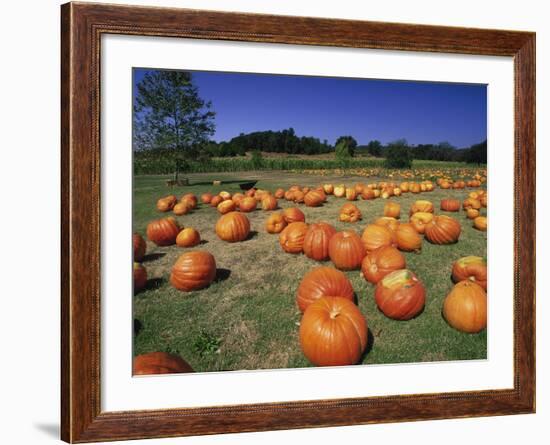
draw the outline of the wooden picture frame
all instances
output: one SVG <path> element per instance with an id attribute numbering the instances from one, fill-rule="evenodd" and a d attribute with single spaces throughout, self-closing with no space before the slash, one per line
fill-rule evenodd
<path id="1" fill-rule="evenodd" d="M 311 18 L 83 3 L 69 3 L 62 6 L 61 86 L 62 134 L 61 194 L 62 198 L 61 286 L 62 290 L 61 342 L 61 438 L 68 442 L 84 442 L 346 425 L 417 420 L 532 413 L 535 409 L 535 33 Z M 102 412 L 100 401 L 100 160 L 100 38 L 104 34 L 177 37 L 255 42 L 503 56 L 513 57 L 515 77 L 515 118 L 514 269 L 514 389 L 291 402 L 123 412 Z"/>

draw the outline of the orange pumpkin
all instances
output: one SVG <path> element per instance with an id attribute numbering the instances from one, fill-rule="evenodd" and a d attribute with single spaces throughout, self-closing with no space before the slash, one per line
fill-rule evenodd
<path id="1" fill-rule="evenodd" d="M 224 200 L 218 204 L 217 209 L 219 213 L 223 215 L 224 214 L 235 211 L 236 209 L 236 205 L 234 201 L 230 200 Z"/>
<path id="2" fill-rule="evenodd" d="M 176 220 L 172 217 L 168 217 L 152 221 L 147 226 L 146 232 L 149 240 L 160 246 L 166 246 L 173 245 L 180 230 L 180 228 Z"/>
<path id="3" fill-rule="evenodd" d="M 247 196 L 248 197 L 243 198 L 239 203 L 239 210 L 242 212 L 251 212 L 255 210 L 257 206 L 257 202 L 255 198 Z"/>
<path id="4" fill-rule="evenodd" d="M 350 281 L 344 273 L 331 267 L 318 267 L 309 271 L 303 278 L 297 290 L 296 302 L 301 312 L 304 312 L 309 305 L 323 296 L 340 296 L 354 302 L 354 291 Z"/>
<path id="5" fill-rule="evenodd" d="M 408 320 L 419 314 L 423 309 L 425 302 L 425 288 L 421 282 L 414 273 L 406 269 L 401 269 L 390 273 L 378 282 L 375 291 L 375 300 L 378 307 L 387 317 L 398 320 Z"/>
<path id="6" fill-rule="evenodd" d="M 197 198 L 194 194 L 190 193 L 187 193 L 189 194 L 185 194 L 181 199 L 181 202 L 187 205 L 191 210 L 196 208 L 198 202 Z"/>
<path id="7" fill-rule="evenodd" d="M 286 222 L 290 224 L 290 223 L 295 222 L 305 222 L 305 216 L 303 212 L 299 209 L 296 207 L 291 207 L 289 208 L 285 208 L 283 211 L 283 215 Z"/>
<path id="8" fill-rule="evenodd" d="M 359 361 L 367 345 L 368 337 L 367 322 L 356 305 L 345 298 L 338 296 L 330 296 L 321 298 L 310 305 L 306 310 L 300 324 L 300 342 L 303 353 L 310 362 L 318 366 L 328 366 L 351 365 Z"/>
<path id="9" fill-rule="evenodd" d="M 395 234 L 391 230 L 386 227 L 374 224 L 371 224 L 366 227 L 363 232 L 361 238 L 364 246 L 367 253 L 372 251 L 380 247 L 386 246 L 390 246 L 395 245 Z"/>
<path id="10" fill-rule="evenodd" d="M 187 202 L 178 202 L 173 208 L 173 213 L 178 216 L 181 216 L 188 213 L 191 209 L 188 204 Z"/>
<path id="11" fill-rule="evenodd" d="M 487 195 L 485 194 L 480 198 L 480 202 L 482 206 L 482 207 L 486 208 L 487 206 Z"/>
<path id="12" fill-rule="evenodd" d="M 210 193 L 203 193 L 201 196 L 201 202 L 204 204 L 209 204 L 212 199 L 213 195 Z"/>
<path id="13" fill-rule="evenodd" d="M 199 232 L 195 229 L 189 227 L 182 230 L 178 235 L 176 239 L 176 245 L 180 247 L 191 247 L 195 246 L 199 244 L 201 240 Z"/>
<path id="14" fill-rule="evenodd" d="M 146 245 L 145 241 L 141 235 L 137 233 L 133 233 L 133 260 L 139 262 L 141 262 L 146 252 Z"/>
<path id="15" fill-rule="evenodd" d="M 481 331 L 487 327 L 487 295 L 483 288 L 477 284 L 469 280 L 465 280 L 456 284 L 451 291 L 446 297 L 443 304 L 443 315 L 447 322 L 454 328 L 462 332 L 471 333 L 476 333 Z"/>
<path id="16" fill-rule="evenodd" d="M 326 198 L 324 192 L 316 190 L 312 190 L 307 193 L 304 198 L 304 202 L 306 206 L 311 207 L 316 207 L 320 206 L 324 202 Z"/>
<path id="17" fill-rule="evenodd" d="M 185 292 L 201 289 L 210 285 L 216 276 L 216 264 L 214 256 L 208 252 L 204 251 L 191 251 L 181 255 L 172 268 L 170 279 L 171 284 L 177 289 Z"/>
<path id="18" fill-rule="evenodd" d="M 374 190 L 370 188 L 365 188 L 361 194 L 362 199 L 366 200 L 370 200 L 375 198 L 375 192 Z"/>
<path id="19" fill-rule="evenodd" d="M 303 203 L 305 198 L 305 194 L 303 191 L 299 190 L 295 190 L 293 193 L 293 201 L 296 203 Z"/>
<path id="20" fill-rule="evenodd" d="M 278 203 L 277 198 L 276 198 L 272 195 L 264 195 L 261 201 L 261 206 L 264 211 L 269 211 L 277 209 L 278 205 Z"/>
<path id="21" fill-rule="evenodd" d="M 440 208 L 442 211 L 453 212 L 457 212 L 460 208 L 460 203 L 458 200 L 454 199 L 443 199 L 440 204 Z"/>
<path id="22" fill-rule="evenodd" d="M 416 183 L 412 182 L 414 183 L 410 183 L 409 187 L 409 191 L 416 194 L 421 192 L 421 189 L 420 184 Z"/>
<path id="23" fill-rule="evenodd" d="M 445 215 L 434 216 L 432 221 L 425 226 L 425 236 L 432 244 L 451 244 L 458 241 L 461 231 L 461 224 L 455 219 Z"/>
<path id="24" fill-rule="evenodd" d="M 325 184 L 323 185 L 323 189 L 325 193 L 325 194 L 329 195 L 333 194 L 334 190 L 334 188 L 333 184 Z"/>
<path id="25" fill-rule="evenodd" d="M 346 270 L 352 270 L 361 268 L 361 263 L 366 254 L 366 251 L 360 237 L 353 231 L 343 231 L 337 233 L 331 237 L 329 244 L 329 256 L 334 265 L 339 269 Z"/>
<path id="26" fill-rule="evenodd" d="M 233 195 L 231 199 L 235 204 L 237 208 L 242 200 L 243 198 L 244 200 L 245 195 L 239 192 L 238 192 L 234 194 Z"/>
<path id="27" fill-rule="evenodd" d="M 424 234 L 426 225 L 432 221 L 434 216 L 432 213 L 424 212 L 417 212 L 410 217 L 410 222 L 416 231 L 421 234 Z"/>
<path id="28" fill-rule="evenodd" d="M 221 196 L 217 195 L 211 198 L 210 203 L 211 207 L 217 208 L 217 207 L 223 200 L 223 198 Z"/>
<path id="29" fill-rule="evenodd" d="M 334 195 L 335 196 L 339 198 L 344 197 L 346 193 L 346 189 L 345 185 L 341 184 L 336 186 L 335 185 L 333 193 Z"/>
<path id="30" fill-rule="evenodd" d="M 454 262 L 452 269 L 452 278 L 455 283 L 465 280 L 469 280 L 475 282 L 486 290 L 487 288 L 487 266 L 485 261 L 483 258 L 476 256 L 466 256 Z"/>
<path id="31" fill-rule="evenodd" d="M 168 196 L 161 198 L 157 201 L 157 209 L 162 212 L 166 212 L 172 210 L 176 204 L 177 203 L 177 199 L 175 195 L 168 195 Z"/>
<path id="32" fill-rule="evenodd" d="M 482 231 L 486 231 L 487 229 L 487 217 L 481 216 L 479 216 L 475 218 L 473 222 L 473 227 L 478 230 Z"/>
<path id="33" fill-rule="evenodd" d="M 360 210 L 355 205 L 351 203 L 347 203 L 342 206 L 339 213 L 339 217 L 340 221 L 344 222 L 348 222 L 352 223 L 362 219 L 362 215 Z"/>
<path id="34" fill-rule="evenodd" d="M 361 269 L 364 278 L 368 281 L 374 284 L 378 283 L 381 279 L 393 271 L 406 268 L 406 261 L 404 255 L 394 247 L 390 246 L 383 246 L 371 252 L 363 259 Z"/>
<path id="35" fill-rule="evenodd" d="M 217 222 L 215 228 L 216 233 L 220 239 L 229 242 L 236 242 L 245 240 L 248 236 L 250 232 L 250 222 L 246 215 L 238 212 L 230 212 L 221 216 Z"/>
<path id="36" fill-rule="evenodd" d="M 284 198 L 285 193 L 284 189 L 280 188 L 278 188 L 275 192 L 274 194 L 275 198 L 280 199 Z"/>
<path id="37" fill-rule="evenodd" d="M 153 352 L 136 356 L 133 360 L 133 375 L 173 374 L 174 373 L 185 373 L 194 372 L 191 366 L 184 360 L 178 356 L 162 352 Z"/>
<path id="38" fill-rule="evenodd" d="M 408 223 L 400 224 L 395 232 L 397 247 L 401 250 L 409 252 L 419 252 L 422 247 L 422 239 L 412 224 Z"/>
<path id="39" fill-rule="evenodd" d="M 276 212 L 271 214 L 266 221 L 266 228 L 267 232 L 272 234 L 279 233 L 287 226 L 287 222 L 286 222 L 282 213 L 280 212 Z"/>
<path id="40" fill-rule="evenodd" d="M 421 212 L 430 213 L 434 213 L 434 207 L 432 202 L 425 200 L 418 200 L 411 206 L 410 210 L 409 215 L 413 215 L 414 213 Z"/>
<path id="41" fill-rule="evenodd" d="M 329 259 L 329 254 L 328 250 L 329 242 L 333 235 L 336 234 L 336 229 L 331 225 L 324 222 L 314 224 L 310 225 L 304 239 L 303 251 L 306 256 L 317 261 L 323 261 Z"/>
<path id="42" fill-rule="evenodd" d="M 283 250 L 288 253 L 297 254 L 302 252 L 306 233 L 308 229 L 308 225 L 303 222 L 294 222 L 287 225 L 279 235 L 279 242 Z"/>
<path id="43" fill-rule="evenodd" d="M 376 225 L 382 226 L 387 228 L 394 233 L 397 229 L 400 223 L 395 218 L 391 217 L 385 217 L 385 216 L 377 219 L 374 223 Z"/>
<path id="44" fill-rule="evenodd" d="M 358 193 L 357 192 L 354 188 L 346 188 L 345 195 L 346 199 L 350 201 L 355 201 L 357 198 Z"/>
<path id="45" fill-rule="evenodd" d="M 474 208 L 470 208 L 466 210 L 466 215 L 468 219 L 474 219 L 481 215 L 480 214 L 479 210 L 473 209 Z"/>
<path id="46" fill-rule="evenodd" d="M 134 262 L 133 267 L 133 282 L 134 294 L 136 294 L 145 288 L 147 283 L 147 273 L 145 267 L 139 263 Z"/>
<path id="47" fill-rule="evenodd" d="M 221 191 L 220 190 L 219 195 L 223 200 L 228 200 L 232 198 L 232 194 L 226 191 Z"/>
<path id="48" fill-rule="evenodd" d="M 464 200 L 463 204 L 463 208 L 464 210 L 473 209 L 479 210 L 481 207 L 481 203 L 479 200 L 471 198 L 468 198 Z"/>
<path id="49" fill-rule="evenodd" d="M 384 209 L 384 216 L 389 217 L 396 218 L 394 219 L 399 219 L 400 215 L 400 204 L 393 202 L 389 202 L 385 204 Z"/>

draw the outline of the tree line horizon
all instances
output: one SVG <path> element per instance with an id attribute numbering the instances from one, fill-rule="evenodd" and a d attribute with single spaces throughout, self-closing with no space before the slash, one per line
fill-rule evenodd
<path id="1" fill-rule="evenodd" d="M 337 159 L 350 159 L 358 155 L 366 154 L 373 157 L 387 159 L 389 167 L 410 167 L 413 159 L 460 162 L 483 164 L 487 162 L 487 139 L 465 148 L 458 148 L 445 141 L 440 143 L 410 145 L 405 138 L 383 144 L 375 138 L 365 145 L 359 145 L 352 135 L 343 135 L 338 138 L 334 145 L 313 136 L 298 136 L 294 129 L 256 131 L 249 133 L 241 133 L 228 141 L 217 142 L 211 139 L 215 132 L 215 112 L 212 108 L 212 103 L 204 101 L 199 95 L 198 89 L 193 83 L 191 73 L 183 71 L 154 71 L 146 74 L 136 87 L 133 121 L 133 146 L 135 152 L 177 150 L 181 153 L 182 159 L 197 160 L 214 157 L 235 157 L 253 153 L 255 157 L 261 157 L 261 152 L 270 153 L 282 153 L 296 155 L 313 155 L 333 153 Z"/>

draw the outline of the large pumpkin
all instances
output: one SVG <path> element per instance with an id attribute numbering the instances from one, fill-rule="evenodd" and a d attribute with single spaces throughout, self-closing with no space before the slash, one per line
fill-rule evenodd
<path id="1" fill-rule="evenodd" d="M 149 240 L 160 246 L 166 246 L 173 245 L 180 230 L 180 228 L 176 220 L 172 217 L 168 217 L 152 221 L 147 226 L 146 232 Z"/>
<path id="2" fill-rule="evenodd" d="M 440 205 L 441 210 L 451 212 L 457 212 L 460 208 L 460 201 L 459 201 L 455 199 L 442 199 Z"/>
<path id="3" fill-rule="evenodd" d="M 407 223 L 399 225 L 395 232 L 397 247 L 401 250 L 409 252 L 419 252 L 422 247 L 422 239 L 415 228 L 411 223 Z"/>
<path id="4" fill-rule="evenodd" d="M 208 286 L 216 278 L 216 264 L 214 256 L 208 252 L 204 251 L 191 251 L 180 256 L 172 268 L 170 279 L 171 284 L 177 289 L 183 291 L 191 291 L 201 289 Z"/>
<path id="5" fill-rule="evenodd" d="M 289 208 L 285 208 L 283 211 L 283 215 L 286 222 L 290 224 L 290 223 L 295 222 L 305 222 L 305 216 L 303 212 L 298 208 L 296 207 L 291 207 Z"/>
<path id="6" fill-rule="evenodd" d="M 304 198 L 304 202 L 306 206 L 311 207 L 317 207 L 321 205 L 325 200 L 326 198 L 324 192 L 317 190 L 312 190 L 307 193 Z"/>
<path id="7" fill-rule="evenodd" d="M 400 208 L 401 210 L 400 204 L 390 201 L 385 204 L 384 209 L 384 216 L 399 219 L 400 215 Z"/>
<path id="8" fill-rule="evenodd" d="M 250 223 L 247 216 L 238 212 L 230 212 L 220 217 L 215 227 L 216 233 L 220 239 L 229 242 L 236 242 L 245 240 L 248 236 L 250 232 Z"/>
<path id="9" fill-rule="evenodd" d="M 265 194 L 261 200 L 261 206 L 264 211 L 269 211 L 277 209 L 278 205 L 277 197 L 276 199 L 273 195 Z"/>
<path id="10" fill-rule="evenodd" d="M 466 256 L 454 262 L 452 269 L 452 278 L 455 283 L 465 280 L 469 280 L 478 284 L 486 290 L 487 288 L 487 266 L 485 260 L 478 256 Z"/>
<path id="11" fill-rule="evenodd" d="M 345 222 L 350 222 L 352 223 L 361 220 L 362 216 L 361 211 L 355 205 L 351 203 L 347 203 L 342 206 L 339 213 L 339 217 L 340 221 Z"/>
<path id="12" fill-rule="evenodd" d="M 432 202 L 425 200 L 418 200 L 411 206 L 409 214 L 412 215 L 415 213 L 420 212 L 434 213 L 434 207 Z"/>
<path id="13" fill-rule="evenodd" d="M 133 260 L 139 262 L 141 262 L 146 252 L 146 245 L 145 241 L 141 235 L 137 233 L 133 233 Z"/>
<path id="14" fill-rule="evenodd" d="M 392 272 L 379 281 L 375 290 L 375 300 L 378 307 L 387 317 L 398 320 L 408 320 L 419 314 L 423 309 L 425 302 L 425 289 L 423 285 L 413 272 L 403 269 Z"/>
<path id="15" fill-rule="evenodd" d="M 473 227 L 478 230 L 482 231 L 486 231 L 487 229 L 487 217 L 483 216 L 477 216 L 473 221 Z"/>
<path id="16" fill-rule="evenodd" d="M 454 328 L 462 332 L 471 333 L 477 333 L 487 327 L 487 297 L 483 288 L 477 284 L 469 280 L 465 280 L 456 284 L 444 300 L 443 307 L 443 314 L 448 323 Z"/>
<path id="17" fill-rule="evenodd" d="M 390 246 L 383 246 L 371 252 L 363 259 L 361 269 L 364 278 L 368 281 L 374 284 L 378 283 L 383 277 L 396 270 L 405 269 L 406 267 L 406 261 L 404 255 L 394 247 Z"/>
<path id="18" fill-rule="evenodd" d="M 388 228 L 390 231 L 395 232 L 397 229 L 400 223 L 398 220 L 392 217 L 388 217 L 384 216 L 385 217 L 381 217 L 374 221 L 374 224 Z"/>
<path id="19" fill-rule="evenodd" d="M 184 360 L 180 357 L 175 355 L 162 352 L 153 352 L 136 356 L 133 360 L 133 375 L 171 374 L 174 373 L 185 373 L 194 372 L 191 366 Z"/>
<path id="20" fill-rule="evenodd" d="M 239 203 L 239 210 L 242 212 L 251 212 L 255 210 L 257 206 L 257 202 L 255 198 L 247 196 L 248 197 L 243 198 Z"/>
<path id="21" fill-rule="evenodd" d="M 310 258 L 319 261 L 323 261 L 329 259 L 329 254 L 328 250 L 329 242 L 333 235 L 336 234 L 336 229 L 331 225 L 324 222 L 320 222 L 309 226 L 304 239 L 303 250 L 305 255 Z"/>
<path id="22" fill-rule="evenodd" d="M 372 251 L 380 247 L 386 246 L 390 246 L 395 245 L 395 236 L 393 232 L 389 229 L 385 227 L 375 224 L 371 224 L 366 227 L 363 232 L 361 237 L 362 241 L 367 253 Z"/>
<path id="23" fill-rule="evenodd" d="M 346 270 L 352 270 L 361 268 L 361 263 L 367 252 L 366 251 L 360 237 L 353 231 L 343 231 L 337 233 L 331 237 L 329 244 L 329 256 L 334 265 L 339 269 Z"/>
<path id="24" fill-rule="evenodd" d="M 279 236 L 279 242 L 283 250 L 288 253 L 297 254 L 302 252 L 306 233 L 308 229 L 308 225 L 303 222 L 293 222 L 283 229 Z"/>
<path id="25" fill-rule="evenodd" d="M 268 217 L 265 224 L 267 232 L 272 234 L 279 233 L 288 225 L 281 212 L 275 212 Z"/>
<path id="26" fill-rule="evenodd" d="M 424 212 L 417 212 L 410 217 L 410 222 L 416 231 L 421 234 L 424 234 L 426 225 L 432 221 L 434 216 L 432 213 Z"/>
<path id="27" fill-rule="evenodd" d="M 318 366 L 328 366 L 351 365 L 359 361 L 367 345 L 368 338 L 367 321 L 355 304 L 347 299 L 339 296 L 329 296 L 321 298 L 310 305 L 306 310 L 300 324 L 300 342 L 303 353 L 310 362 Z"/>
<path id="28" fill-rule="evenodd" d="M 331 267 L 326 267 L 322 266 L 313 269 L 306 274 L 301 281 L 297 291 L 296 302 L 300 310 L 304 312 L 309 305 L 323 296 L 340 296 L 354 302 L 354 292 L 350 281 L 344 273 Z"/>
<path id="29" fill-rule="evenodd" d="M 141 263 L 134 262 L 133 268 L 133 272 L 134 294 L 138 293 L 140 291 L 146 287 L 147 281 L 147 273 L 145 267 L 140 264 Z"/>
<path id="30" fill-rule="evenodd" d="M 191 247 L 195 246 L 199 244 L 201 240 L 199 232 L 195 229 L 189 227 L 182 230 L 178 235 L 176 239 L 176 245 L 180 247 Z"/>
<path id="31" fill-rule="evenodd" d="M 451 244 L 458 241 L 461 231 L 461 224 L 455 219 L 445 215 L 434 216 L 432 221 L 425 226 L 425 236 L 432 244 Z"/>

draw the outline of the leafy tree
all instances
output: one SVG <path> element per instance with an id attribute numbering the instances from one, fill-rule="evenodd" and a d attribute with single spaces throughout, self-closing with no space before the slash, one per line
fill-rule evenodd
<path id="1" fill-rule="evenodd" d="M 412 164 L 412 155 L 411 150 L 407 143 L 406 139 L 400 139 L 389 144 L 386 153 L 385 168 L 411 168 Z"/>
<path id="2" fill-rule="evenodd" d="M 211 108 L 211 103 L 205 101 L 199 96 L 198 89 L 193 83 L 191 73 L 182 71 L 149 71 L 137 85 L 137 92 L 134 105 L 134 150 L 155 149 L 159 148 L 181 150 L 183 159 L 191 158 L 199 152 L 206 152 L 206 145 L 215 129 L 214 119 L 215 115 Z"/>
<path id="3" fill-rule="evenodd" d="M 343 140 L 336 144 L 335 151 L 335 157 L 340 160 L 351 159 L 352 155 L 350 148 L 348 144 L 345 140 Z"/>
<path id="4" fill-rule="evenodd" d="M 478 164 L 487 163 L 487 140 L 480 143 L 472 145 L 465 155 L 465 161 L 469 163 L 476 163 Z"/>
<path id="5" fill-rule="evenodd" d="M 258 150 L 253 150 L 251 154 L 251 159 L 254 169 L 260 169 L 262 166 L 263 162 L 263 158 L 262 153 Z"/>
<path id="6" fill-rule="evenodd" d="M 357 141 L 351 136 L 340 136 L 336 141 L 335 146 L 337 146 L 342 143 L 346 144 L 349 154 L 352 158 L 354 155 L 355 149 L 357 146 Z"/>
<path id="7" fill-rule="evenodd" d="M 380 141 L 377 140 L 373 140 L 368 143 L 367 148 L 368 153 L 372 156 L 376 157 L 380 157 L 382 154 L 382 145 Z"/>

